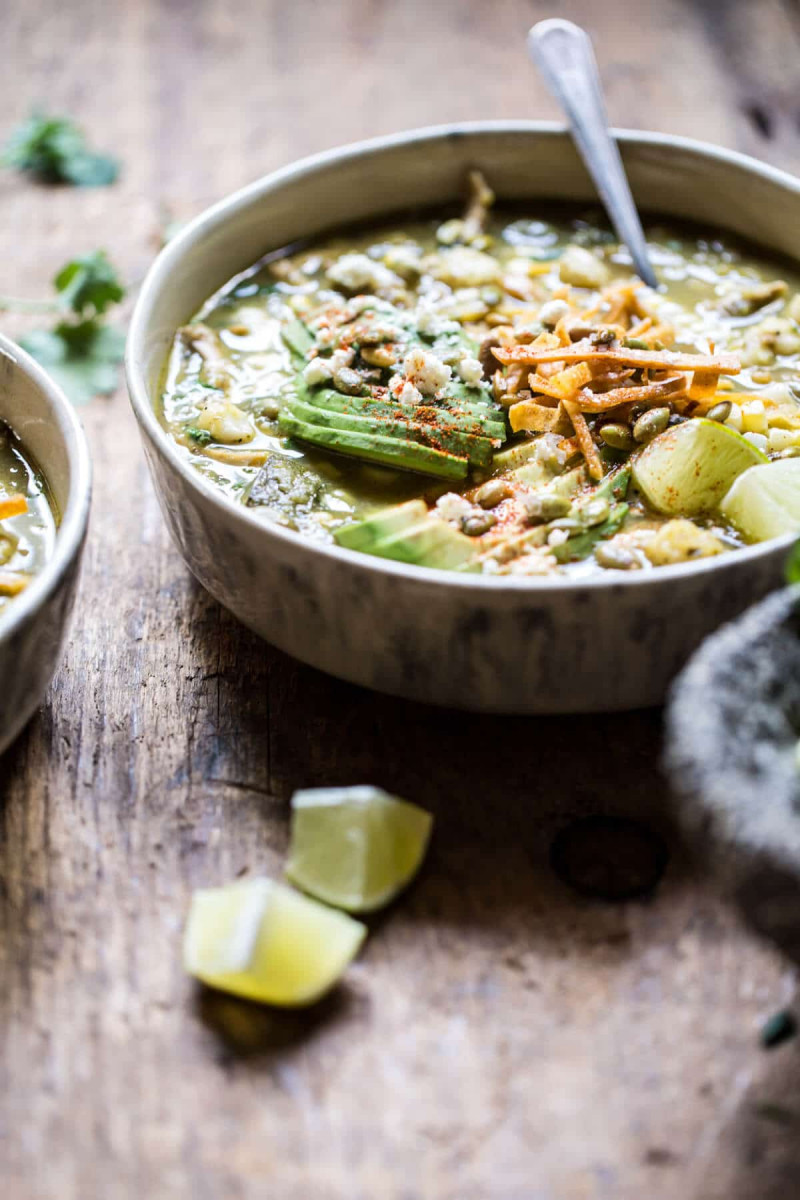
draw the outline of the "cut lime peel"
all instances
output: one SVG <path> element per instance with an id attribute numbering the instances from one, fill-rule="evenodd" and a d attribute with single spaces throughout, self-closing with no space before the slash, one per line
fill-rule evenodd
<path id="1" fill-rule="evenodd" d="M 249 999 L 284 1007 L 299 1007 L 315 1003 L 335 985 L 359 950 L 367 933 L 365 925 L 292 889 L 268 879 L 258 878 L 194 892 L 184 937 L 183 960 L 186 971 L 209 986 Z"/>
<path id="2" fill-rule="evenodd" d="M 696 418 L 671 428 L 652 440 L 633 460 L 633 481 L 652 507 L 665 514 L 688 516 L 709 512 L 716 508 L 738 476 L 753 466 L 769 463 L 767 456 L 742 435 L 719 422 Z"/>
<path id="3" fill-rule="evenodd" d="M 369 913 L 384 907 L 415 878 L 425 856 L 432 828 L 432 815 L 417 806 L 370 786 L 299 791 L 292 800 L 293 821 L 287 874 L 294 884 L 318 899 L 350 912 Z"/>
<path id="4" fill-rule="evenodd" d="M 737 478 L 719 505 L 721 514 L 737 528 L 748 541 L 756 543 L 800 531 L 800 459 L 784 459 L 752 467 Z"/>

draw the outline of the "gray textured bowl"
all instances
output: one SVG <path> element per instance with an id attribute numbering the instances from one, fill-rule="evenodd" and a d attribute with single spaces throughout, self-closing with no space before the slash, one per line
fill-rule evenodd
<path id="1" fill-rule="evenodd" d="M 10 340 L 0 335 L 0 419 L 10 425 L 45 474 L 61 514 L 53 556 L 29 587 L 0 613 L 0 753 L 12 742 L 41 702 L 58 661 L 73 602 L 88 516 L 91 490 L 91 469 L 87 443 L 73 410 L 63 393 L 34 361 Z"/>
<path id="2" fill-rule="evenodd" d="M 278 171 L 218 204 L 193 222 L 162 252 L 145 281 L 133 316 L 126 353 L 129 390 L 165 519 L 191 571 L 216 598 L 265 639 L 312 665 L 359 684 L 423 701 L 478 710 L 528 713 L 620 710 L 660 703 L 670 681 L 705 635 L 777 585 L 787 539 L 720 558 L 620 578 L 613 576 L 582 582 L 471 577 L 388 562 L 333 547 L 321 547 L 265 521 L 222 496 L 182 458 L 159 424 L 153 405 L 173 334 L 214 290 L 272 248 L 358 220 L 383 217 L 403 207 L 440 205 L 458 200 L 467 167 L 479 165 L 503 200 L 547 198 L 593 199 L 593 190 L 568 136 L 557 126 L 532 122 L 478 124 L 418 131 L 331 151 Z M 676 137 L 624 132 L 617 135 L 639 207 L 706 222 L 745 235 L 783 254 L 793 252 L 800 208 L 800 182 L 748 158 Z"/>
<path id="3" fill-rule="evenodd" d="M 697 857 L 738 903 L 746 919 L 800 961 L 800 765 L 796 756 L 800 731 L 800 586 L 776 592 L 707 639 L 672 686 L 668 708 L 665 765 L 678 801 L 681 822 Z"/>

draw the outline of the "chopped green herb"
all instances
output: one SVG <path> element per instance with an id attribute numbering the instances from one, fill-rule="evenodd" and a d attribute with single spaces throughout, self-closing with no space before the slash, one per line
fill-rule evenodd
<path id="1" fill-rule="evenodd" d="M 122 299 L 125 293 L 114 268 L 103 251 L 97 251 L 64 265 L 54 279 L 60 311 L 69 313 L 51 329 L 34 330 L 20 340 L 20 345 L 47 369 L 75 404 L 82 405 L 98 395 L 108 395 L 116 389 L 118 378 L 118 365 L 123 359 L 125 335 L 122 331 L 104 324 L 101 317 L 111 305 Z"/>
<path id="2" fill-rule="evenodd" d="M 92 187 L 109 185 L 115 181 L 119 172 L 119 164 L 113 157 L 93 152 L 88 149 L 83 131 L 70 118 L 53 116 L 34 111 L 29 118 L 14 130 L 3 152 L 2 161 L 5 165 L 27 172 L 41 181 L 49 183 L 63 182 L 77 186 Z"/>
<path id="3" fill-rule="evenodd" d="M 211 434 L 207 430 L 192 426 L 186 428 L 186 432 L 189 437 L 202 447 L 207 446 L 213 440 Z"/>
<path id="4" fill-rule="evenodd" d="M 54 282 L 61 306 L 82 318 L 97 316 L 104 313 L 109 306 L 122 300 L 126 292 L 120 282 L 115 269 L 104 251 L 98 250 L 92 253 L 73 260 L 65 265 L 55 277 Z"/>
<path id="5" fill-rule="evenodd" d="M 772 1015 L 763 1025 L 760 1034 L 761 1045 L 766 1049 L 771 1049 L 794 1037 L 799 1029 L 797 1019 L 790 1009 L 782 1009 Z"/>

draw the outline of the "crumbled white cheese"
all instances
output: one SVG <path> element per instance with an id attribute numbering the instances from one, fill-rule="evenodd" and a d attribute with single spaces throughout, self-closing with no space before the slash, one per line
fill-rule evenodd
<path id="1" fill-rule="evenodd" d="M 746 440 L 763 452 L 767 452 L 768 442 L 768 437 L 762 434 L 754 432 L 745 432 L 743 435 Z"/>
<path id="2" fill-rule="evenodd" d="M 351 347 L 336 349 L 329 360 L 332 371 L 337 371 L 352 364 L 355 356 L 355 350 Z"/>
<path id="3" fill-rule="evenodd" d="M 548 546 L 553 547 L 557 547 L 564 544 L 569 539 L 569 534 L 567 530 L 557 528 L 552 530 L 549 534 L 547 540 Z"/>
<path id="4" fill-rule="evenodd" d="M 327 271 L 329 279 L 347 290 L 355 292 L 367 289 L 373 290 L 401 284 L 401 279 L 382 263 L 372 259 L 363 253 L 349 252 L 342 255 Z"/>
<path id="5" fill-rule="evenodd" d="M 473 505 L 462 496 L 451 492 L 437 498 L 435 511 L 436 515 L 448 521 L 458 522 L 473 512 Z"/>
<path id="6" fill-rule="evenodd" d="M 452 373 L 451 368 L 442 362 L 436 354 L 419 346 L 411 348 L 406 354 L 402 366 L 402 373 L 408 379 L 425 395 L 433 395 L 450 380 Z"/>
<path id="7" fill-rule="evenodd" d="M 383 256 L 383 262 L 388 269 L 407 280 L 418 277 L 421 273 L 421 248 L 415 243 L 388 246 Z"/>
<path id="8" fill-rule="evenodd" d="M 303 370 L 303 378 L 306 384 L 312 387 L 324 382 L 332 377 L 332 371 L 330 361 L 317 356 L 310 361 Z"/>
<path id="9" fill-rule="evenodd" d="M 481 380 L 483 376 L 483 367 L 479 360 L 472 357 L 468 356 L 461 359 L 457 367 L 459 375 L 464 382 L 471 386 L 477 385 Z"/>
<path id="10" fill-rule="evenodd" d="M 539 319 L 546 328 L 554 328 L 563 317 L 570 311 L 570 307 L 567 302 L 561 299 L 553 299 L 543 305 L 539 313 Z"/>
<path id="11" fill-rule="evenodd" d="M 559 276 L 562 282 L 578 287 L 590 289 L 599 288 L 608 282 L 610 276 L 608 268 L 596 255 L 586 248 L 576 245 L 569 245 L 565 250 L 559 262 Z"/>
<path id="12" fill-rule="evenodd" d="M 405 380 L 397 396 L 400 403 L 418 405 L 423 403 L 424 399 L 423 395 L 419 389 L 409 380 Z"/>
<path id="13" fill-rule="evenodd" d="M 553 462 L 562 467 L 566 461 L 566 453 L 558 447 L 563 439 L 558 435 L 551 433 L 544 433 L 537 440 L 535 454 L 538 461 L 545 465 L 549 465 Z"/>
<path id="14" fill-rule="evenodd" d="M 417 319 L 417 327 L 420 334 L 427 337 L 434 337 L 444 334 L 458 331 L 460 327 L 457 322 L 439 314 L 433 306 L 423 302 L 418 306 Z"/>

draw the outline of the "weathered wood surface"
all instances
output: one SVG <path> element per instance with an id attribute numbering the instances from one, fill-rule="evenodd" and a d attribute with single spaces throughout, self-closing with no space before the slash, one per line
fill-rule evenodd
<path id="1" fill-rule="evenodd" d="M 437 712 L 366 694 L 305 669 L 254 639 L 195 586 L 166 538 L 123 391 L 84 410 L 96 466 L 95 504 L 80 607 L 64 663 L 44 709 L 0 766 L 0 1175 L 7 1200 L 250 1200 L 641 1200 L 767 1200 L 800 1195 L 800 1059 L 793 1045 L 766 1055 L 756 1043 L 760 1021 L 794 994 L 793 970 L 743 930 L 674 844 L 670 871 L 653 902 L 609 908 L 575 899 L 548 871 L 551 834 L 575 813 L 642 812 L 670 837 L 670 805 L 658 776 L 659 715 L 573 720 L 490 720 Z M 448 119 L 556 114 L 524 60 L 523 33 L 532 20 L 554 11 L 586 20 L 597 41 L 614 121 L 710 138 L 792 168 L 800 166 L 800 9 L 788 0 L 546 4 L 507 0 L 350 0 L 346 3 L 192 0 L 9 0 L 3 10 L 2 128 L 38 100 L 81 117 L 99 147 L 113 147 L 125 160 L 125 179 L 114 190 L 53 192 L 0 173 L 2 292 L 40 296 L 56 268 L 74 252 L 107 246 L 130 279 L 141 277 L 153 255 L 165 209 L 177 219 L 290 158 L 357 137 Z M 279 872 L 287 834 L 287 799 L 296 786 L 373 780 L 431 807 L 438 824 L 426 871 L 408 897 L 380 921 L 342 991 L 312 1014 L 274 1014 L 196 991 L 179 970 L 179 935 L 190 889 L 248 871 Z"/>

